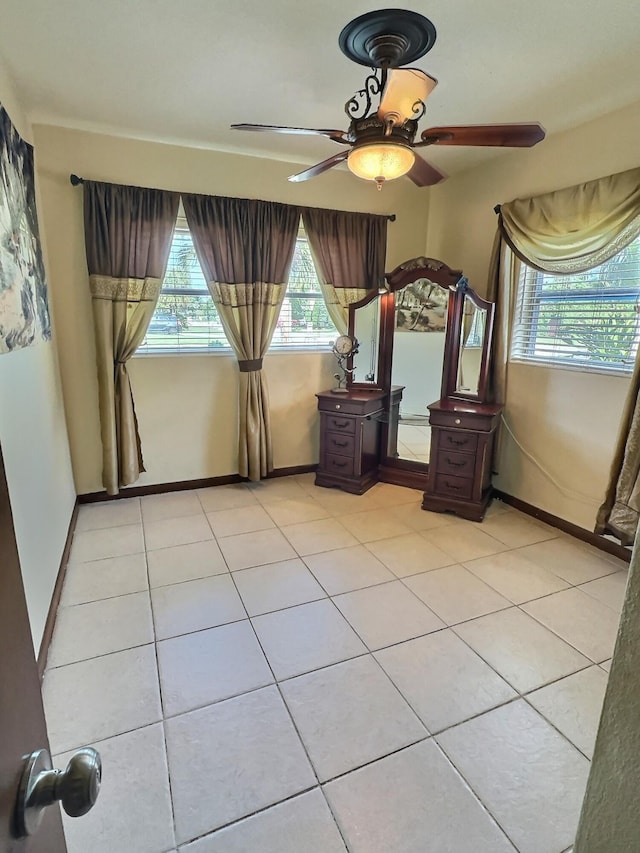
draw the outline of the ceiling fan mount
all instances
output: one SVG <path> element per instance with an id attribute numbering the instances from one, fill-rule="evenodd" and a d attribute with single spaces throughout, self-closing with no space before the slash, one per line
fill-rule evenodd
<path id="1" fill-rule="evenodd" d="M 373 10 L 356 18 L 344 27 L 339 36 L 339 45 L 341 50 L 350 60 L 365 66 L 379 68 L 396 68 L 415 61 L 427 53 L 434 46 L 436 38 L 435 26 L 429 19 L 413 11 L 398 9 Z"/>
<path id="2" fill-rule="evenodd" d="M 545 132 L 539 123 L 439 127 L 424 129 L 419 140 L 415 141 L 419 121 L 426 111 L 426 100 L 437 84 L 437 80 L 423 71 L 405 66 L 425 55 L 435 45 L 436 31 L 432 22 L 418 13 L 400 9 L 383 9 L 361 15 L 345 26 L 339 36 L 339 48 L 353 62 L 372 68 L 363 85 L 344 105 L 349 123 L 348 131 L 234 123 L 234 129 L 301 135 L 323 136 L 345 146 L 339 153 L 289 178 L 293 182 L 306 181 L 345 161 L 351 172 L 362 178 L 373 180 L 379 190 L 385 181 L 406 175 L 419 187 L 435 185 L 447 176 L 413 152 L 416 148 L 433 145 L 492 147 L 531 147 L 544 139 Z"/>

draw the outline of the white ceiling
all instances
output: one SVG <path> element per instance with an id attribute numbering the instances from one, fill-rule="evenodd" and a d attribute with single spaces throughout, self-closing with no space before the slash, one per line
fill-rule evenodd
<path id="1" fill-rule="evenodd" d="M 30 121 L 283 159 L 309 165 L 341 150 L 329 139 L 248 133 L 229 130 L 230 123 L 245 122 L 347 129 L 344 102 L 361 86 L 367 69 L 349 61 L 338 49 L 338 33 L 353 17 L 382 6 L 368 0 L 307 2 L 294 0 L 3 0 L 0 51 Z M 540 121 L 550 134 L 640 100 L 640 3 L 636 0 L 616 0 L 612 4 L 590 0 L 435 0 L 404 6 L 430 17 L 438 30 L 435 48 L 415 64 L 440 80 L 419 128 L 453 124 Z M 482 160 L 486 153 L 472 148 L 424 150 L 420 152 L 450 174 Z"/>

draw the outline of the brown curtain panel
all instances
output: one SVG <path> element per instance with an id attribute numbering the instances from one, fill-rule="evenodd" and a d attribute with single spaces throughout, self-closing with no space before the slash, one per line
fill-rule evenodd
<path id="1" fill-rule="evenodd" d="M 279 316 L 294 251 L 299 222 L 299 208 L 271 202 L 197 195 L 182 195 L 183 205 L 198 257 L 227 337 L 236 354 L 240 371 L 239 386 L 239 474 L 255 482 L 273 470 L 272 440 L 267 382 L 262 370 L 262 360 L 269 347 Z"/>
<path id="2" fill-rule="evenodd" d="M 141 445 L 132 392 L 126 364 L 144 338 L 157 301 L 167 264 L 179 203 L 179 194 L 157 190 L 84 181 L 84 210 L 85 240 L 95 332 L 101 435 L 103 450 L 103 484 L 108 494 L 117 494 L 120 487 L 134 483 L 144 469 Z"/>
<path id="3" fill-rule="evenodd" d="M 308 238 L 328 313 L 341 334 L 347 333 L 349 305 L 362 299 L 370 289 L 377 289 L 384 281 L 388 218 L 384 216 L 321 209 L 305 208 L 302 212 L 303 225 Z"/>
<path id="4" fill-rule="evenodd" d="M 540 271 L 556 273 L 581 272 L 600 265 L 620 251 L 640 234 L 640 167 L 631 170 L 535 197 L 515 200 L 501 206 L 497 234 L 492 253 L 487 298 L 496 302 L 496 329 L 495 356 L 492 363 L 494 395 L 499 402 L 506 402 L 507 368 L 514 305 L 521 261 Z M 598 513 L 595 532 L 613 534 L 625 544 L 634 542 L 640 509 L 640 367 L 636 364 L 629 390 L 605 499 Z"/>

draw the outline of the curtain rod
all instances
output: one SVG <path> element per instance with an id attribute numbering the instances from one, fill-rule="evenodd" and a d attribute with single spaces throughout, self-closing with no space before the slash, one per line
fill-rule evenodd
<path id="1" fill-rule="evenodd" d="M 495 214 L 499 214 L 501 210 L 501 204 L 496 204 L 493 209 Z M 74 177 L 76 176 L 72 176 L 72 178 Z"/>
<path id="2" fill-rule="evenodd" d="M 86 181 L 81 177 L 77 176 L 78 175 L 72 173 L 70 176 L 70 182 L 73 186 L 77 186 L 82 184 Z M 390 214 L 385 217 L 392 222 L 396 221 L 396 214 Z"/>

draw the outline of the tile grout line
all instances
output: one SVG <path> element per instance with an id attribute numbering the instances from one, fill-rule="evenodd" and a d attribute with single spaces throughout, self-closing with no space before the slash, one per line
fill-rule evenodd
<path id="1" fill-rule="evenodd" d="M 515 841 L 502 825 L 472 785 L 453 760 L 444 749 L 434 736 L 433 741 L 445 760 L 448 762 L 487 814 L 494 822 L 506 838 L 512 845 L 516 853 L 520 853 L 520 848 L 516 845 Z"/>
<path id="2" fill-rule="evenodd" d="M 148 558 L 148 554 L 146 548 L 146 533 L 143 524 L 143 542 L 145 546 L 145 562 L 147 573 L 147 581 L 149 585 L 149 599 L 152 623 L 154 655 L 160 703 L 160 711 L 162 716 L 161 725 L 163 739 L 164 755 L 167 771 L 167 779 L 171 817 L 171 822 L 174 845 L 177 849 L 177 832 L 172 783 L 171 772 L 168 755 L 167 733 L 165 723 L 165 708 L 162 681 L 160 674 L 160 670 L 158 650 L 158 643 L 156 633 L 156 622 L 155 611 L 151 591 Z"/>
<path id="3" fill-rule="evenodd" d="M 309 754 L 305 743 L 299 731 L 289 707 L 283 694 L 265 650 L 244 602 L 241 595 L 232 572 L 230 572 L 234 586 L 245 610 L 250 625 L 260 649 L 272 675 L 281 700 L 302 748 L 326 804 L 346 849 L 350 849 L 347 841 L 340 827 L 323 790 L 316 770 Z M 267 807 L 270 808 L 277 803 Z"/>
<path id="4" fill-rule="evenodd" d="M 541 716 L 548 724 L 551 727 L 580 753 L 587 761 L 590 765 L 592 760 L 591 757 L 586 754 L 583 749 L 576 744 L 566 735 L 560 730 L 556 723 L 547 717 L 544 712 L 535 707 L 531 702 L 529 698 L 530 694 L 526 696 L 521 696 L 522 700 L 535 712 Z M 581 672 L 586 670 L 580 670 Z"/>
<path id="5" fill-rule="evenodd" d="M 285 709 L 298 740 L 302 748 L 308 763 L 325 800 L 342 839 L 346 848 L 347 844 L 346 839 L 337 823 L 336 819 L 323 791 L 321 785 L 315 766 L 311 759 L 307 747 L 295 721 L 292 713 L 286 700 L 271 664 L 252 620 L 248 613 L 246 606 L 233 577 L 233 573 L 230 573 L 238 595 L 247 614 L 248 620 L 256 640 L 265 660 L 274 679 L 274 683 L 281 701 Z"/>
<path id="6" fill-rule="evenodd" d="M 271 809 L 294 800 L 297 798 L 310 793 L 316 790 L 321 790 L 320 784 L 311 786 L 284 798 L 275 803 L 263 807 L 234 820 L 230 821 L 211 830 L 206 831 L 200 835 L 192 837 L 187 841 L 181 842 L 177 845 L 181 851 L 190 845 L 207 838 L 245 821 L 265 813 Z"/>

